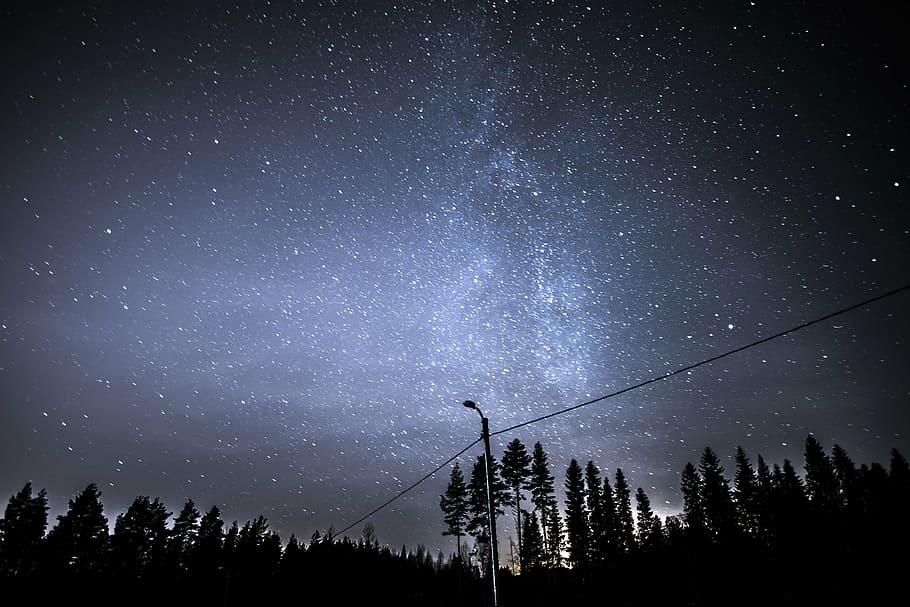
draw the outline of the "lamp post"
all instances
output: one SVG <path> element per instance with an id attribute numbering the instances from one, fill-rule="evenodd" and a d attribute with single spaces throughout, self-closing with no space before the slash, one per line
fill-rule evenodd
<path id="1" fill-rule="evenodd" d="M 463 403 L 465 407 L 476 410 L 481 417 L 482 425 L 482 437 L 484 441 L 487 503 L 490 540 L 491 566 L 491 577 L 492 585 L 493 607 L 497 607 L 497 581 L 498 555 L 496 523 L 493 500 L 491 459 L 488 420 L 473 401 L 468 400 Z"/>

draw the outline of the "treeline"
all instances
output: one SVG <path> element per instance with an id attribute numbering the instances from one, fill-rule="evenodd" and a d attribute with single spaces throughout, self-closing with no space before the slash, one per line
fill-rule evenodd
<path id="1" fill-rule="evenodd" d="M 878 463 L 857 466 L 841 446 L 835 445 L 830 455 L 811 434 L 805 441 L 804 477 L 799 475 L 790 460 L 770 465 L 759 455 L 754 465 L 742 448 L 735 450 L 733 479 L 728 478 L 715 451 L 705 447 L 697 466 L 689 462 L 680 473 L 683 513 L 663 519 L 655 514 L 646 491 L 639 486 L 633 494 L 622 468 L 604 474 L 592 460 L 583 467 L 572 458 L 564 477 L 564 508 L 560 511 L 547 454 L 538 441 L 530 454 L 518 438 L 508 444 L 500 462 L 491 457 L 492 499 L 497 517 L 508 511 L 514 518 L 519 551 L 509 569 L 521 573 L 514 604 L 546 604 L 568 600 L 622 605 L 645 604 L 693 605 L 830 603 L 863 605 L 902 589 L 906 555 L 910 545 L 910 524 L 905 515 L 910 493 L 910 467 L 900 452 L 892 449 L 889 470 Z M 483 576 L 489 569 L 489 539 L 484 455 L 477 457 L 467 483 L 458 463 L 452 468 L 446 492 L 440 498 L 445 534 L 457 537 L 457 557 Z M 463 554 L 461 538 L 466 535 L 474 539 L 470 555 Z"/>
<path id="2" fill-rule="evenodd" d="M 562 509 L 545 450 L 537 442 L 530 455 L 519 439 L 508 444 L 501 462 L 491 460 L 494 508 L 515 517 L 519 546 L 514 563 L 501 554 L 499 584 L 499 605 L 600 604 L 618 605 L 839 604 L 867 604 L 903 590 L 904 561 L 910 535 L 904 511 L 910 497 L 910 466 L 895 449 L 888 468 L 876 463 L 857 466 L 838 445 L 829 453 L 810 435 L 805 442 L 804 477 L 787 461 L 769 466 L 759 455 L 754 465 L 741 448 L 736 451 L 732 481 L 712 449 L 706 447 L 697 466 L 689 463 L 680 474 L 684 512 L 662 519 L 653 512 L 647 493 L 640 487 L 633 492 L 622 469 L 603 474 L 593 460 L 582 466 L 573 458 L 565 473 Z M 456 535 L 457 551 L 452 556 L 380 545 L 369 523 L 358 540 L 337 537 L 332 529 L 301 541 L 292 535 L 285 544 L 264 518 L 226 525 L 217 506 L 202 514 L 191 500 L 174 516 L 159 499 L 140 496 L 109 526 L 98 489 L 93 483 L 72 499 L 49 532 L 46 491 L 34 492 L 30 482 L 9 499 L 0 527 L 0 598 L 31 596 L 45 603 L 79 600 L 97 604 L 157 605 L 161 604 L 236 605 L 283 600 L 317 604 L 328 602 L 412 605 L 490 604 L 485 461 L 475 460 L 468 480 L 456 464 L 440 502 L 444 518 L 444 535 Z M 462 536 L 473 536 L 472 550 L 463 547 Z"/>
<path id="3" fill-rule="evenodd" d="M 192 500 L 188 500 L 169 526 L 172 514 L 158 498 L 138 496 L 124 513 L 117 516 L 111 534 L 98 487 L 92 483 L 70 501 L 67 510 L 47 534 L 48 504 L 45 489 L 34 493 L 30 482 L 10 498 L 0 525 L 0 600 L 29 596 L 39 597 L 41 604 L 70 604 L 76 598 L 92 605 L 239 605 L 301 598 L 313 604 L 377 601 L 406 605 L 447 604 L 460 574 L 441 552 L 434 557 L 424 548 L 394 550 L 379 544 L 369 523 L 358 540 L 337 537 L 332 529 L 301 542 L 293 534 L 285 544 L 262 515 L 241 525 L 235 521 L 227 527 L 217 506 L 201 514 Z M 483 584 L 466 576 L 460 583 L 466 596 L 483 597 Z"/>

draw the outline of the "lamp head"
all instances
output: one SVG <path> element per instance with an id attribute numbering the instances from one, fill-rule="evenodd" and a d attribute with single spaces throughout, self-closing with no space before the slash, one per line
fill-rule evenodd
<path id="1" fill-rule="evenodd" d="M 467 400 L 463 402 L 463 406 L 464 406 L 471 409 L 475 409 L 477 408 L 476 404 L 472 401 L 471 400 Z"/>

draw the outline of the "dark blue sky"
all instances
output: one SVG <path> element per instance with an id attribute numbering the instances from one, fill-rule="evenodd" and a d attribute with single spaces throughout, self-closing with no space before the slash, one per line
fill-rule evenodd
<path id="1" fill-rule="evenodd" d="M 190 497 L 203 509 L 218 504 L 228 522 L 264 514 L 283 538 L 347 525 L 476 439 L 480 424 L 460 402 L 477 400 L 496 430 L 599 396 L 798 324 L 909 282 L 908 72 L 895 16 L 852 8 L 782 8 L 759 1 L 676 6 L 432 2 L 380 7 L 370 3 L 157 3 L 149 7 L 110 2 L 37 9 L 24 2 L 3 7 L 2 162 L 0 166 L 0 498 L 31 482 L 48 490 L 54 515 L 89 482 L 98 483 L 111 520 L 139 494 L 159 496 L 175 511 Z M 650 387 L 497 437 L 495 452 L 514 437 L 547 449 L 560 486 L 569 458 L 624 472 L 664 516 L 680 510 L 679 472 L 709 444 L 729 463 L 736 445 L 771 462 L 802 461 L 802 443 L 810 431 L 828 448 L 839 442 L 857 462 L 886 461 L 891 447 L 910 453 L 907 297 L 906 293 Z M 437 503 L 447 480 L 446 470 L 373 519 L 380 541 L 452 550 Z"/>

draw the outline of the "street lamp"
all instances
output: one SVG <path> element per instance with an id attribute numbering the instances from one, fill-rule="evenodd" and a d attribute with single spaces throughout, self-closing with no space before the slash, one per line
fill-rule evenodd
<path id="1" fill-rule="evenodd" d="M 497 607 L 497 586 L 496 577 L 498 566 L 498 554 L 496 524 L 493 501 L 491 457 L 488 420 L 473 401 L 467 400 L 462 404 L 468 408 L 476 410 L 481 417 L 482 425 L 482 437 L 484 442 L 488 521 L 489 525 L 491 562 L 491 575 L 492 585 L 493 607 Z"/>

